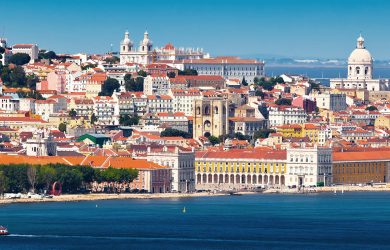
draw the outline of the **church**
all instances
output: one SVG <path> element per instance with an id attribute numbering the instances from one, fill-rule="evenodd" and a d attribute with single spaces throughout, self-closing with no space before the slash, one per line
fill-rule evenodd
<path id="1" fill-rule="evenodd" d="M 349 89 L 363 89 L 371 91 L 385 91 L 390 90 L 388 80 L 380 79 L 373 79 L 373 59 L 370 53 L 364 45 L 365 39 L 360 35 L 357 40 L 357 44 L 356 49 L 353 50 L 348 59 L 348 74 L 347 78 L 340 78 L 330 79 L 330 88 Z"/>
<path id="2" fill-rule="evenodd" d="M 124 39 L 121 41 L 120 46 L 120 62 L 121 64 L 132 63 L 145 64 L 143 65 L 149 64 L 153 62 L 153 44 L 151 40 L 149 39 L 149 35 L 147 31 L 145 31 L 144 35 L 143 40 L 141 40 L 138 48 L 134 47 L 134 43 L 130 40 L 128 30 L 127 32 L 126 30 Z"/>
<path id="3" fill-rule="evenodd" d="M 147 30 L 144 34 L 143 40 L 140 41 L 138 48 L 134 45 L 129 36 L 129 32 L 126 30 L 124 38 L 120 43 L 120 64 L 132 63 L 136 63 L 140 64 L 145 65 L 157 62 L 163 60 L 187 60 L 209 58 L 210 56 L 209 54 L 204 52 L 202 48 L 176 48 L 170 43 L 160 48 L 153 48 L 153 44 L 149 37 Z"/>

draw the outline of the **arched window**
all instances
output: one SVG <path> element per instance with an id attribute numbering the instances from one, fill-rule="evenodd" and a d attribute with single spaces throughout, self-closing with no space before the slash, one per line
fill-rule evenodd
<path id="1" fill-rule="evenodd" d="M 197 110 L 197 115 L 200 115 L 201 113 L 201 109 L 198 105 Z"/>
<path id="2" fill-rule="evenodd" d="M 204 113 L 205 115 L 209 115 L 210 113 L 210 109 L 209 105 L 206 105 L 204 109 Z"/>
<path id="3" fill-rule="evenodd" d="M 214 109 L 214 113 L 217 114 L 218 114 L 218 110 L 219 111 L 217 106 L 215 106 Z"/>
<path id="4" fill-rule="evenodd" d="M 211 122 L 207 120 L 204 122 L 204 127 L 206 128 L 210 128 L 211 126 Z"/>
<path id="5" fill-rule="evenodd" d="M 365 75 L 369 74 L 368 73 L 368 67 L 365 67 Z"/>
<path id="6" fill-rule="evenodd" d="M 123 50 L 125 50 L 125 46 L 123 46 Z"/>
<path id="7" fill-rule="evenodd" d="M 360 74 L 360 67 L 356 67 L 356 74 Z"/>

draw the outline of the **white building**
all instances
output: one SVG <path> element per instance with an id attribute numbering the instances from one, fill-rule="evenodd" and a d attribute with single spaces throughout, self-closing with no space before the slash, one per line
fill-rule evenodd
<path id="1" fill-rule="evenodd" d="M 19 101 L 19 110 L 22 111 L 32 111 L 30 112 L 35 113 L 35 99 L 31 98 L 20 98 Z"/>
<path id="2" fill-rule="evenodd" d="M 223 77 L 226 79 L 233 78 L 242 80 L 244 78 L 249 83 L 253 83 L 254 77 L 263 77 L 265 73 L 264 72 L 264 62 L 255 60 L 246 59 L 242 59 L 235 57 L 219 57 L 215 58 L 193 60 L 183 60 L 183 69 L 193 69 L 197 71 L 199 75 L 218 75 Z"/>
<path id="3" fill-rule="evenodd" d="M 128 30 L 127 32 L 126 30 L 124 39 L 121 41 L 120 46 L 120 64 L 133 63 L 137 63 L 145 65 L 153 62 L 153 44 L 151 40 L 149 39 L 149 35 L 147 31 L 145 31 L 143 40 L 141 42 L 140 40 L 139 49 L 135 48 L 133 43 L 130 39 Z"/>
<path id="4" fill-rule="evenodd" d="M 171 94 L 173 98 L 173 111 L 176 112 L 184 112 L 186 116 L 192 116 L 193 114 L 194 101 L 197 100 L 201 100 L 202 96 L 200 90 L 196 88 L 192 88 L 194 89 L 188 89 L 184 90 L 180 89 L 173 89 L 171 90 Z"/>
<path id="5" fill-rule="evenodd" d="M 327 93 L 322 93 L 315 96 L 317 108 L 324 109 L 332 111 L 339 111 L 347 109 L 346 96 L 345 94 Z"/>
<path id="6" fill-rule="evenodd" d="M 144 78 L 144 94 L 149 95 L 157 95 L 155 94 L 161 95 L 165 95 L 169 94 L 169 91 L 171 87 L 170 83 L 170 79 L 165 75 L 148 75 L 148 76 Z"/>
<path id="7" fill-rule="evenodd" d="M 369 51 L 365 48 L 364 43 L 364 38 L 360 35 L 357 41 L 357 45 L 355 50 L 353 50 L 348 59 L 348 78 L 338 78 L 330 80 L 330 88 L 355 89 L 366 89 L 371 91 L 375 91 L 390 90 L 389 86 L 389 82 L 387 80 L 377 79 L 372 79 L 373 69 L 373 59 Z"/>
<path id="8" fill-rule="evenodd" d="M 26 155 L 29 156 L 55 156 L 57 151 L 56 152 L 57 145 L 52 136 L 48 135 L 49 136 L 46 136 L 44 131 L 40 130 L 39 130 L 34 133 L 33 138 L 27 140 L 24 144 L 24 145 L 26 149 Z"/>
<path id="9" fill-rule="evenodd" d="M 16 99 L 10 96 L 0 96 L 0 110 L 3 110 L 9 112 L 14 112 L 19 111 L 19 105 L 20 107 L 19 99 Z"/>
<path id="10" fill-rule="evenodd" d="M 273 127 L 288 124 L 302 124 L 306 122 L 307 120 L 307 115 L 303 109 L 299 107 L 287 106 L 280 106 L 274 105 L 276 106 L 270 106 L 269 109 L 269 123 L 270 127 Z"/>
<path id="11" fill-rule="evenodd" d="M 173 108 L 172 103 L 172 97 L 171 97 L 168 95 L 147 95 L 147 102 L 146 109 L 147 107 L 149 113 L 155 113 L 172 112 Z"/>
<path id="12" fill-rule="evenodd" d="M 93 98 L 94 105 L 93 108 L 95 114 L 97 118 L 97 124 L 106 125 L 118 125 L 119 123 L 119 105 L 117 101 L 117 99 L 107 96 L 97 96 Z"/>
<path id="13" fill-rule="evenodd" d="M 28 54 L 30 57 L 30 63 L 36 62 L 34 61 L 38 59 L 38 54 L 39 50 L 38 46 L 35 44 L 15 44 L 12 48 L 12 53 L 14 54 L 19 53 Z"/>
<path id="14" fill-rule="evenodd" d="M 324 182 L 325 186 L 331 184 L 332 180 L 332 149 L 328 148 L 313 146 L 315 147 L 307 147 L 303 146 L 299 148 L 295 148 L 291 147 L 287 149 L 287 165 L 286 185 L 291 186 L 295 185 L 298 187 L 304 187 L 317 186 L 319 182 Z"/>
<path id="15" fill-rule="evenodd" d="M 190 150 L 177 146 L 164 146 L 162 147 L 158 146 L 156 147 L 148 147 L 147 152 L 147 160 L 158 164 L 162 166 L 166 166 L 172 168 L 171 188 L 172 192 L 178 192 L 182 193 L 193 192 L 195 191 L 195 169 L 194 165 L 195 159 L 195 155 L 194 151 Z"/>
<path id="16" fill-rule="evenodd" d="M 157 57 L 158 60 L 179 60 L 194 59 L 198 59 L 209 58 L 210 56 L 209 54 L 204 52 L 202 48 L 175 48 L 171 43 L 167 43 L 164 47 L 156 49 Z"/>

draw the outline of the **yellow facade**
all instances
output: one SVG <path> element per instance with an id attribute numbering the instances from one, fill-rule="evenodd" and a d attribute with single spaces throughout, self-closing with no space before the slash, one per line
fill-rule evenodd
<path id="1" fill-rule="evenodd" d="M 196 160 L 195 163 L 196 172 L 199 173 L 228 173 L 255 174 L 262 173 L 264 174 L 269 173 L 273 173 L 282 174 L 286 173 L 286 164 L 283 162 L 274 162 L 276 161 L 271 162 L 263 161 L 265 162 L 247 161 L 238 162 L 234 161 L 228 161 L 208 160 L 204 159 L 202 160 Z"/>
<path id="2" fill-rule="evenodd" d="M 360 162 L 339 162 L 333 163 L 332 173 L 333 175 L 333 182 L 340 184 L 353 184 L 373 182 L 376 183 L 387 182 L 387 171 L 390 161 L 378 161 Z"/>

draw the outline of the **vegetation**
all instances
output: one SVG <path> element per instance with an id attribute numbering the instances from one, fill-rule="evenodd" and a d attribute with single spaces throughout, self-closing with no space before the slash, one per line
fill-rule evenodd
<path id="1" fill-rule="evenodd" d="M 164 137 L 179 136 L 185 138 L 192 138 L 192 134 L 189 133 L 184 131 L 170 128 L 168 128 L 166 129 L 159 134 L 161 135 L 159 136 Z"/>
<path id="2" fill-rule="evenodd" d="M 22 91 L 17 91 L 18 96 L 21 98 L 32 98 L 38 100 L 45 100 L 45 98 L 38 92 L 34 90 L 30 91 L 26 91 L 28 92 Z"/>
<path id="3" fill-rule="evenodd" d="M 179 69 L 178 75 L 198 75 L 198 72 L 194 69 L 186 69 L 182 71 L 180 70 Z"/>
<path id="4" fill-rule="evenodd" d="M 320 84 L 310 80 L 309 83 L 311 87 L 312 91 L 314 88 L 315 90 L 319 90 L 320 88 Z"/>
<path id="5" fill-rule="evenodd" d="M 369 106 L 365 109 L 369 111 L 374 111 L 378 110 L 377 107 L 373 106 Z"/>
<path id="6" fill-rule="evenodd" d="M 69 112 L 69 116 L 72 118 L 75 118 L 77 116 L 77 112 L 73 109 L 72 108 Z"/>
<path id="7" fill-rule="evenodd" d="M 63 122 L 59 124 L 58 129 L 58 130 L 62 132 L 66 132 L 67 127 L 66 123 Z"/>
<path id="8" fill-rule="evenodd" d="M 143 90 L 144 82 L 144 78 L 142 77 L 137 77 L 134 79 L 131 74 L 126 74 L 124 78 L 125 83 L 125 87 L 126 91 L 138 92 L 142 92 Z"/>
<path id="9" fill-rule="evenodd" d="M 11 63 L 17 65 L 23 65 L 28 63 L 31 59 L 31 58 L 28 54 L 22 53 L 15 53 L 17 54 L 13 54 L 9 59 L 9 63 Z"/>
<path id="10" fill-rule="evenodd" d="M 292 104 L 292 100 L 290 99 L 285 98 L 281 98 L 277 100 L 276 99 L 275 104 L 280 105 L 285 105 L 290 106 Z"/>
<path id="11" fill-rule="evenodd" d="M 147 75 L 147 72 L 143 71 L 145 70 L 141 70 L 137 72 L 138 75 L 144 77 L 148 76 Z"/>
<path id="12" fill-rule="evenodd" d="M 176 76 L 175 72 L 168 72 L 167 75 L 167 77 L 171 78 L 175 78 Z"/>
<path id="13" fill-rule="evenodd" d="M 220 143 L 221 142 L 219 138 L 211 135 L 211 136 L 208 137 L 209 142 L 214 146 L 215 145 Z"/>
<path id="14" fill-rule="evenodd" d="M 97 64 L 88 64 L 81 66 L 82 71 L 83 70 L 86 70 L 90 68 L 94 68 L 98 66 Z"/>
<path id="15" fill-rule="evenodd" d="M 114 91 L 119 91 L 120 85 L 117 79 L 109 78 L 103 82 L 101 93 L 100 91 L 99 96 L 112 96 L 112 95 Z"/>
<path id="16" fill-rule="evenodd" d="M 96 123 L 98 120 L 98 119 L 94 113 L 92 113 L 90 122 L 91 122 L 92 125 Z"/>
<path id="17" fill-rule="evenodd" d="M 263 77 L 261 78 L 255 77 L 254 79 L 254 83 L 258 86 L 259 86 L 266 90 L 272 90 L 276 84 L 280 83 L 284 83 L 284 82 L 283 78 L 279 77 L 275 77 L 267 78 Z"/>
<path id="18" fill-rule="evenodd" d="M 263 99 L 265 95 L 265 93 L 261 90 L 257 89 L 255 92 L 255 96 L 259 96 Z"/>
<path id="19" fill-rule="evenodd" d="M 108 57 L 104 59 L 105 62 L 110 64 L 114 64 L 119 63 L 120 59 L 116 56 L 111 56 L 113 57 Z"/>
<path id="20" fill-rule="evenodd" d="M 261 129 L 263 130 L 256 131 L 254 134 L 254 140 L 257 140 L 259 138 L 268 138 L 269 134 L 271 133 L 275 133 L 276 131 L 272 129 Z"/>
<path id="21" fill-rule="evenodd" d="M 50 185 L 57 181 L 61 183 L 63 193 L 76 193 L 81 191 L 87 189 L 91 182 L 95 181 L 100 182 L 130 182 L 138 176 L 138 171 L 135 169 L 122 169 L 108 168 L 103 170 L 97 169 L 87 166 L 70 166 L 62 164 L 36 165 L 22 164 L 15 164 L 11 165 L 0 165 L 0 195 L 9 192 L 15 193 L 22 192 L 26 192 L 30 190 L 46 190 L 50 189 Z"/>
<path id="22" fill-rule="evenodd" d="M 20 66 L 13 67 L 5 66 L 1 68 L 0 77 L 5 86 L 10 87 L 19 88 L 23 88 L 23 87 L 27 88 L 34 89 L 36 88 L 36 84 L 39 80 L 37 76 L 33 75 L 26 75 L 24 69 Z"/>
<path id="23" fill-rule="evenodd" d="M 246 80 L 244 76 L 241 82 L 241 85 L 244 86 L 248 86 L 248 82 Z"/>
<path id="24" fill-rule="evenodd" d="M 128 115 L 120 115 L 119 121 L 120 125 L 127 126 L 138 125 L 139 123 L 139 117 L 136 115 L 132 116 Z"/>
<path id="25" fill-rule="evenodd" d="M 53 51 L 40 50 L 38 54 L 38 59 L 51 59 L 49 60 L 53 59 L 57 59 L 58 58 L 55 52 Z"/>

